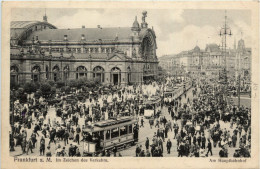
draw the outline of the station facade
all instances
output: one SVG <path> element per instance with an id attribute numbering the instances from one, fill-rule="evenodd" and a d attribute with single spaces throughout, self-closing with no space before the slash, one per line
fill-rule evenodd
<path id="1" fill-rule="evenodd" d="M 43 21 L 15 21 L 11 22 L 11 36 L 10 43 L 11 51 L 10 79 L 12 83 L 38 82 L 43 82 L 47 80 L 60 81 L 65 81 L 75 79 L 84 78 L 88 80 L 95 78 L 104 84 L 126 85 L 132 83 L 142 83 L 146 80 L 156 78 L 158 70 L 158 61 L 156 53 L 157 46 L 156 43 L 156 36 L 154 30 L 149 28 L 145 20 L 147 15 L 147 11 L 143 11 L 141 26 L 135 17 L 132 27 L 114 27 L 104 28 L 99 25 L 95 28 L 87 28 L 83 27 L 74 29 L 59 29 L 47 21 L 47 16 L 43 16 Z"/>

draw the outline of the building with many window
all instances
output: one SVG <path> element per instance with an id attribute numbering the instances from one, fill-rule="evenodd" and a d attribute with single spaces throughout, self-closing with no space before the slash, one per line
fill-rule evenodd
<path id="1" fill-rule="evenodd" d="M 167 63 L 167 69 L 170 74 L 175 75 L 182 75 L 186 73 L 194 74 L 203 73 L 211 75 L 212 74 L 218 75 L 220 71 L 224 69 L 225 65 L 225 56 L 226 58 L 226 65 L 228 76 L 233 76 L 239 72 L 244 78 L 250 79 L 251 65 L 251 49 L 245 47 L 244 40 L 242 39 L 238 41 L 238 46 L 236 49 L 236 41 L 234 44 L 234 48 L 230 50 L 230 48 L 226 50 L 226 57 L 223 50 L 216 44 L 207 44 L 205 50 L 201 49 L 196 45 L 193 50 L 184 51 L 174 55 L 166 55 L 159 58 L 161 67 L 165 68 L 165 64 Z"/>
<path id="2" fill-rule="evenodd" d="M 136 17 L 131 27 L 112 27 L 106 28 L 99 25 L 95 28 L 85 28 L 85 26 L 75 29 L 59 29 L 55 26 L 47 22 L 47 16 L 43 16 L 43 21 L 15 21 L 11 22 L 11 36 L 10 45 L 11 51 L 10 55 L 11 63 L 11 81 L 16 83 L 35 82 L 42 82 L 46 80 L 63 81 L 82 78 L 91 79 L 96 79 L 105 84 L 120 84 L 124 85 L 130 83 L 141 83 L 145 80 L 157 77 L 158 63 L 156 52 L 157 47 L 156 42 L 156 36 L 154 30 L 149 28 L 145 20 L 148 12 L 144 11 L 141 26 L 139 24 Z"/>

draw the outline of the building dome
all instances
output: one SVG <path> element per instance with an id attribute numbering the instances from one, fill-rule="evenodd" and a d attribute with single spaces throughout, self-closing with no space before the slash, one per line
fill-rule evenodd
<path id="1" fill-rule="evenodd" d="M 245 47 L 244 40 L 242 39 L 241 38 L 238 42 L 238 49 L 244 49 Z"/>
<path id="2" fill-rule="evenodd" d="M 136 15 L 135 20 L 132 27 L 139 28 L 139 24 L 137 20 L 137 16 Z"/>
<path id="3" fill-rule="evenodd" d="M 197 45 L 194 49 L 194 51 L 200 51 L 200 49 Z"/>

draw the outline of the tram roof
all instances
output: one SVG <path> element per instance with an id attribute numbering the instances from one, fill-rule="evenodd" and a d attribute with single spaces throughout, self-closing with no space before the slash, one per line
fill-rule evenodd
<path id="1" fill-rule="evenodd" d="M 135 118 L 131 117 L 121 117 L 117 119 L 111 119 L 104 121 L 96 122 L 93 127 L 88 127 L 83 130 L 83 131 L 90 132 L 95 132 L 104 130 L 113 128 L 117 125 L 120 126 L 120 124 L 129 125 L 127 124 L 132 124 L 138 121 Z"/>

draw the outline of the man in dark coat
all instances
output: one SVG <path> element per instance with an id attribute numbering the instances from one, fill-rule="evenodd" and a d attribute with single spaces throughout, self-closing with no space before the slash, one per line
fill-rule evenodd
<path id="1" fill-rule="evenodd" d="M 208 147 L 207 155 L 207 157 L 209 152 L 210 152 L 212 157 L 212 145 L 209 139 L 208 138 L 208 142 L 207 149 Z"/>
<path id="2" fill-rule="evenodd" d="M 181 155 L 181 158 L 184 154 L 185 149 L 184 145 L 183 141 L 182 144 L 181 142 L 178 148 L 178 157 L 180 157 Z"/>
<path id="3" fill-rule="evenodd" d="M 40 129 L 40 127 L 37 123 L 34 128 L 34 133 L 35 133 L 39 136 L 38 132 Z"/>
<path id="4" fill-rule="evenodd" d="M 174 139 L 175 139 L 178 133 L 179 128 L 177 124 L 174 129 Z"/>
<path id="5" fill-rule="evenodd" d="M 205 135 L 203 134 L 201 138 L 202 148 L 203 149 L 205 149 L 206 139 Z"/>
<path id="6" fill-rule="evenodd" d="M 55 138 L 56 134 L 56 130 L 53 128 L 50 133 L 50 138 L 49 145 L 52 141 L 53 142 L 56 144 Z"/>
<path id="7" fill-rule="evenodd" d="M 26 153 L 26 148 L 27 142 L 25 138 L 23 138 L 21 144 L 21 146 L 23 153 Z"/>
<path id="8" fill-rule="evenodd" d="M 193 137 L 193 144 L 196 145 L 196 143 L 197 139 L 195 135 Z"/>
<path id="9" fill-rule="evenodd" d="M 162 153 L 163 151 L 163 142 L 161 138 L 159 141 L 159 145 L 157 146 L 161 147 Z"/>
<path id="10" fill-rule="evenodd" d="M 45 139 L 42 137 L 40 141 L 40 156 L 43 155 L 44 157 L 45 151 Z"/>
<path id="11" fill-rule="evenodd" d="M 63 133 L 64 141 L 65 147 L 67 143 L 68 145 L 69 133 L 66 128 L 64 135 Z"/>
<path id="12" fill-rule="evenodd" d="M 114 157 L 116 157 L 117 149 L 116 145 L 115 147 L 114 145 L 113 151 Z"/>
<path id="13" fill-rule="evenodd" d="M 168 154 L 170 154 L 170 150 L 172 146 L 172 143 L 169 138 L 166 145 Z"/>
<path id="14" fill-rule="evenodd" d="M 158 155 L 159 157 L 163 157 L 163 151 L 162 147 L 159 147 L 158 150 Z"/>
<path id="15" fill-rule="evenodd" d="M 72 144 L 70 144 L 69 151 L 69 155 L 70 157 L 74 156 L 75 152 L 74 154 L 74 146 L 73 148 Z"/>
<path id="16" fill-rule="evenodd" d="M 223 146 L 222 148 L 219 152 L 219 156 L 222 158 L 225 157 L 225 150 Z"/>
<path id="17" fill-rule="evenodd" d="M 136 148 L 136 157 L 138 157 L 141 151 L 140 147 L 137 145 Z"/>
<path id="18" fill-rule="evenodd" d="M 146 150 L 149 149 L 149 141 L 148 136 L 145 143 Z"/>
<path id="19" fill-rule="evenodd" d="M 197 139 L 198 144 L 201 148 L 201 135 L 199 135 Z"/>
<path id="20" fill-rule="evenodd" d="M 234 147 L 236 147 L 237 139 L 237 135 L 233 134 L 232 139 L 233 148 Z"/>
<path id="21" fill-rule="evenodd" d="M 153 152 L 153 157 L 159 157 L 159 154 L 158 147 L 156 147 Z"/>
<path id="22" fill-rule="evenodd" d="M 166 126 L 164 131 L 165 133 L 165 138 L 168 138 L 168 132 L 169 128 L 170 127 Z"/>
<path id="23" fill-rule="evenodd" d="M 144 120 L 142 116 L 141 121 L 141 126 L 139 127 L 144 127 Z"/>
<path id="24" fill-rule="evenodd" d="M 26 150 L 27 156 L 30 149 L 31 153 L 33 153 L 32 148 L 33 148 L 33 144 L 31 138 L 30 138 L 26 144 L 27 144 L 26 147 L 27 145 L 26 149 L 27 147 L 27 152 Z"/>

